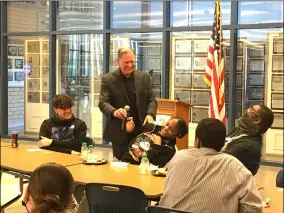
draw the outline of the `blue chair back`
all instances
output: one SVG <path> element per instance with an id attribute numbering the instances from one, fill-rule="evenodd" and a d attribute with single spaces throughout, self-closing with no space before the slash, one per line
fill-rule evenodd
<path id="1" fill-rule="evenodd" d="M 147 208 L 148 203 L 145 194 L 141 190 L 133 187 L 118 185 L 111 184 L 91 183 L 87 183 L 85 189 L 89 207 L 89 213 L 145 213 Z"/>

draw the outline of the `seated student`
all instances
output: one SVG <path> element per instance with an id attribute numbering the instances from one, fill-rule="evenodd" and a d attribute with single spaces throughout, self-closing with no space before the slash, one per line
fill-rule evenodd
<path id="1" fill-rule="evenodd" d="M 190 149 L 182 150 L 176 153 L 169 163 L 168 170 L 165 182 L 165 189 L 158 206 L 178 209 L 190 212 L 207 213 L 217 212 L 220 213 L 262 213 L 262 204 L 259 193 L 254 183 L 252 174 L 245 168 L 245 166 L 234 157 L 224 153 L 220 152 L 225 142 L 226 128 L 222 122 L 213 118 L 207 118 L 200 121 L 196 129 L 194 148 Z"/>
<path id="2" fill-rule="evenodd" d="M 71 154 L 73 151 L 80 152 L 81 150 L 81 145 L 84 141 L 86 137 L 87 126 L 85 122 L 75 117 L 72 113 L 72 107 L 74 104 L 71 97 L 66 94 L 60 94 L 55 96 L 52 100 L 53 108 L 56 114 L 49 119 L 43 121 L 40 128 L 39 139 L 40 139 L 39 143 L 39 147 L 55 151 L 67 153 Z"/>
<path id="3" fill-rule="evenodd" d="M 28 188 L 26 187 L 23 194 L 23 198 L 22 205 L 25 206 L 28 213 L 71 213 L 76 212 L 77 204 L 72 193 L 74 181 L 72 176 L 70 172 L 63 166 L 58 164 L 52 163 L 48 163 L 40 166 L 34 170 L 29 180 Z"/>
<path id="4" fill-rule="evenodd" d="M 245 167 L 254 175 L 257 173 L 260 164 L 262 153 L 262 136 L 272 125 L 274 120 L 274 116 L 272 111 L 267 107 L 263 105 L 255 105 L 250 108 L 248 108 L 244 114 L 238 119 L 239 126 L 232 130 L 232 132 L 228 134 L 226 139 L 227 143 L 225 145 L 222 149 L 222 151 L 235 157 L 242 162 Z"/>
<path id="5" fill-rule="evenodd" d="M 143 153 L 146 152 L 149 160 L 151 164 L 156 165 L 160 167 L 164 167 L 170 160 L 174 155 L 176 151 L 175 149 L 176 141 L 176 137 L 181 138 L 185 136 L 188 132 L 188 128 L 186 123 L 183 118 L 179 117 L 172 117 L 163 127 L 152 123 L 148 123 L 143 126 L 140 134 L 130 141 L 129 145 L 129 149 L 123 154 L 121 160 L 127 162 L 134 164 L 140 164 L 141 158 Z M 130 119 L 126 124 L 126 131 L 131 132 L 134 128 L 134 122 Z"/>

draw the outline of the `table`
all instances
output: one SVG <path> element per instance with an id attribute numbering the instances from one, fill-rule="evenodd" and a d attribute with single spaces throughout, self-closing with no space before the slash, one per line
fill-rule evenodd
<path id="1" fill-rule="evenodd" d="M 30 145 L 32 144 L 19 144 L 19 148 L 13 148 L 10 146 L 1 147 L 1 169 L 8 170 L 16 172 L 23 174 L 30 175 L 34 169 L 41 165 L 45 163 L 53 162 L 58 163 L 64 166 L 70 166 L 76 164 L 81 164 L 82 162 L 80 156 L 76 155 L 65 154 L 42 149 L 38 150 L 38 146 L 36 144 Z"/>
<path id="2" fill-rule="evenodd" d="M 153 176 L 149 174 L 140 174 L 138 166 L 129 164 L 127 169 L 120 169 L 112 167 L 108 164 L 100 165 L 91 165 L 93 166 L 81 164 L 79 165 L 74 165 L 66 168 L 71 172 L 73 177 L 76 182 L 85 183 L 90 183 L 94 182 L 98 183 L 115 184 L 130 186 L 138 188 L 142 190 L 145 194 L 148 199 L 159 198 L 163 194 L 164 188 L 164 183 L 165 177 L 159 177 Z"/>
<path id="3" fill-rule="evenodd" d="M 269 208 L 265 208 L 263 209 L 263 213 L 283 213 L 283 191 L 279 191 L 279 188 L 275 187 L 264 187 L 264 192 L 266 196 L 270 197 Z"/>
<path id="4" fill-rule="evenodd" d="M 13 146 L 12 145 L 12 143 L 7 141 L 8 142 L 4 141 L 6 142 L 1 141 L 1 147 Z"/>

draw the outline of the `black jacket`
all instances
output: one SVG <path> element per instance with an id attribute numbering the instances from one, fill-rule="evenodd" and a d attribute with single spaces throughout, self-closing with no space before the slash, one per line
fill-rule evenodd
<path id="1" fill-rule="evenodd" d="M 81 145 L 84 141 L 86 137 L 87 127 L 85 122 L 73 116 L 72 117 L 71 119 L 62 121 L 57 118 L 57 116 L 54 116 L 49 119 L 43 121 L 40 128 L 39 139 L 41 139 L 41 136 L 54 140 L 50 146 L 43 148 L 46 149 L 61 152 L 68 153 L 70 154 L 72 150 L 79 152 L 81 151 Z"/>
<path id="2" fill-rule="evenodd" d="M 105 129 L 103 134 L 103 138 L 107 141 L 118 144 L 128 143 L 128 135 L 125 131 L 121 130 L 122 120 L 116 118 L 111 115 L 115 109 L 123 108 L 127 105 L 130 105 L 130 100 L 127 94 L 126 85 L 125 87 L 123 76 L 121 73 L 120 69 L 118 69 L 101 77 L 101 86 L 99 102 L 99 107 L 102 113 L 106 116 L 107 120 Z M 142 125 L 147 114 L 151 114 L 155 118 L 157 109 L 157 103 L 154 95 L 152 89 L 150 77 L 148 73 L 141 71 L 134 70 L 134 79 L 137 108 L 139 119 Z"/>
<path id="3" fill-rule="evenodd" d="M 253 136 L 249 135 L 235 140 L 228 144 L 227 148 L 224 152 L 231 155 L 235 157 L 254 175 L 256 174 L 259 168 L 262 154 L 261 155 L 262 149 L 262 137 L 261 135 L 257 135 Z M 237 127 L 226 137 L 235 137 L 239 135 L 244 134 L 241 129 Z"/>
<path id="4" fill-rule="evenodd" d="M 176 138 L 167 138 L 161 137 L 162 141 L 161 145 L 154 144 L 151 140 L 150 145 L 150 149 L 147 153 L 147 156 L 151 164 L 156 165 L 160 167 L 164 167 L 172 158 L 176 152 L 175 148 L 176 142 Z M 123 155 L 121 159 L 122 161 L 127 162 L 138 165 L 141 161 L 141 156 L 137 161 L 133 158 L 129 152 L 131 149 L 133 144 L 137 141 L 139 135 L 130 141 L 129 146 L 129 150 L 126 151 Z M 152 124 L 147 124 L 143 126 L 141 133 L 146 133 L 150 132 L 154 134 L 159 135 L 159 131 L 161 130 L 161 126 L 156 125 Z"/>

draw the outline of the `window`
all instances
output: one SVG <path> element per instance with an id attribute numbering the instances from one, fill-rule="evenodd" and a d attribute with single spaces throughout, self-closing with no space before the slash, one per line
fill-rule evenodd
<path id="1" fill-rule="evenodd" d="M 245 2 L 240 2 L 238 3 L 239 7 L 238 18 L 240 24 L 247 24 L 268 23 L 276 23 L 278 22 L 283 23 L 283 1 L 243 1 Z"/>
<path id="2" fill-rule="evenodd" d="M 273 126 L 274 129 L 283 129 L 283 81 L 284 77 L 283 62 L 283 29 L 258 29 L 256 30 L 239 30 L 238 35 L 239 46 L 238 47 L 239 56 L 243 61 L 240 65 L 244 74 L 243 84 L 241 92 L 242 92 L 243 98 L 239 100 L 239 103 L 243 105 L 243 110 L 254 105 L 261 104 L 267 105 L 274 113 L 275 118 Z"/>
<path id="3" fill-rule="evenodd" d="M 133 33 L 129 34 L 114 34 L 111 36 L 110 59 L 110 72 L 118 68 L 118 65 L 116 61 L 117 57 L 117 50 L 122 46 L 126 46 L 130 47 L 134 49 L 136 53 L 136 69 L 147 72 L 151 75 L 152 83 L 152 87 L 156 98 L 161 97 L 161 84 L 162 84 L 161 80 L 163 72 L 162 71 L 162 33 Z"/>
<path id="4" fill-rule="evenodd" d="M 171 93 L 170 97 L 193 105 L 191 112 L 190 119 L 192 123 L 197 123 L 204 118 L 208 117 L 209 93 L 210 89 L 204 81 L 204 76 L 207 62 L 208 48 L 211 35 L 211 31 L 205 31 L 201 32 L 180 32 L 172 33 L 171 38 L 171 57 L 171 78 L 170 89 Z M 223 47 L 224 51 L 225 65 L 230 63 L 227 57 L 225 57 L 225 52 L 229 49 L 230 43 L 230 39 L 229 31 L 223 31 Z M 225 92 L 228 92 L 227 87 Z"/>
<path id="5" fill-rule="evenodd" d="M 72 97 L 75 104 L 73 108 L 73 114 L 77 117 L 85 121 L 88 128 L 87 136 L 93 137 L 97 143 L 102 143 L 102 114 L 98 107 L 100 88 L 100 78 L 103 73 L 102 67 L 103 65 L 103 59 L 102 55 L 103 51 L 103 39 L 101 34 L 84 34 L 82 35 L 63 35 L 58 37 L 58 70 L 57 75 L 58 83 L 57 81 L 58 94 L 63 93 L 67 93 Z"/>
<path id="6" fill-rule="evenodd" d="M 216 1 L 175 1 L 171 2 L 171 26 L 175 27 L 184 26 L 209 26 L 213 25 L 215 2 Z M 229 24 L 230 22 L 231 6 L 231 2 L 229 1 L 221 1 L 222 19 L 223 24 Z"/>
<path id="7" fill-rule="evenodd" d="M 48 31 L 49 23 L 49 2 L 47 1 L 20 1 L 18 2 L 8 2 L 8 15 L 7 13 L 8 19 L 8 32 L 29 32 Z"/>
<path id="8" fill-rule="evenodd" d="M 163 27 L 163 2 L 145 2 L 147 1 L 142 2 L 136 1 L 138 2 L 132 1 L 115 1 L 111 3 L 111 28 L 135 28 L 158 27 Z"/>
<path id="9" fill-rule="evenodd" d="M 88 30 L 103 29 L 103 1 L 58 1 L 57 14 L 58 14 L 57 21 L 57 30 L 67 31 L 82 30 Z"/>
<path id="10" fill-rule="evenodd" d="M 44 120 L 49 118 L 49 42 L 48 38 L 38 37 L 9 37 L 7 49 L 8 53 L 8 123 L 9 133 L 12 131 L 18 131 L 20 135 L 30 135 L 38 138 L 39 127 Z"/>

